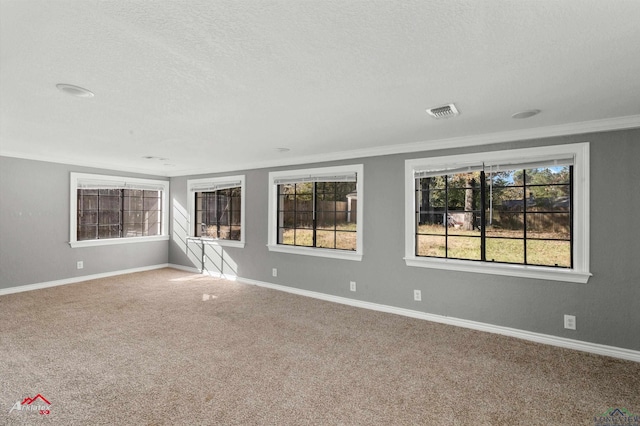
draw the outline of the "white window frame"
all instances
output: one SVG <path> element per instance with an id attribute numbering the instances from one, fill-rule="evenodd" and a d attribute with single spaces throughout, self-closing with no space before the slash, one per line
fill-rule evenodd
<path id="1" fill-rule="evenodd" d="M 269 193 L 268 206 L 269 210 L 268 223 L 268 251 L 313 256 L 358 261 L 362 261 L 363 251 L 363 212 L 364 208 L 363 173 L 363 164 L 354 165 L 314 168 L 269 172 Z M 276 181 L 284 179 L 304 179 L 304 177 L 325 177 L 356 173 L 356 186 L 358 206 L 356 216 L 356 250 L 352 251 L 336 249 L 297 246 L 278 244 L 277 237 L 277 218 L 278 194 Z"/>
<path id="2" fill-rule="evenodd" d="M 245 217 L 245 211 L 246 207 L 245 198 L 246 194 L 245 185 L 245 175 L 237 175 L 233 176 L 216 177 L 196 179 L 187 179 L 187 188 L 188 200 L 187 204 L 188 212 L 188 235 L 187 239 L 197 241 L 206 244 L 241 248 L 245 247 L 246 224 Z M 196 207 L 195 202 L 195 194 L 199 188 L 203 188 L 209 186 L 213 188 L 218 187 L 224 187 L 230 184 L 234 184 L 238 182 L 241 189 L 241 227 L 240 240 L 230 240 L 207 237 L 199 237 L 195 236 Z"/>
<path id="3" fill-rule="evenodd" d="M 586 283 L 591 275 L 589 271 L 590 215 L 589 186 L 589 142 L 579 143 L 457 155 L 405 160 L 405 262 L 407 266 L 522 277 L 580 283 Z M 442 258 L 418 257 L 415 253 L 415 214 L 416 210 L 415 181 L 415 172 L 425 170 L 443 170 L 464 167 L 464 165 L 515 161 L 520 163 L 524 159 L 545 157 L 566 158 L 569 156 L 574 157 L 573 175 L 573 268 L 567 269 L 526 265 L 516 265 Z"/>
<path id="4" fill-rule="evenodd" d="M 70 239 L 69 243 L 72 248 L 137 243 L 169 240 L 169 190 L 170 186 L 169 181 L 126 177 L 121 176 L 78 173 L 70 172 Z M 161 203 L 162 207 L 162 222 L 161 235 L 151 236 L 132 237 L 86 240 L 77 241 L 77 191 L 80 187 L 81 181 L 89 181 L 102 182 L 117 185 L 122 184 L 142 187 L 151 185 L 161 187 L 162 195 Z"/>

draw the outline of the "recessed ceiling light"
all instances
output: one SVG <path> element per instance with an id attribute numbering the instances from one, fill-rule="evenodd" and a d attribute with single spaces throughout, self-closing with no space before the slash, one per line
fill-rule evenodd
<path id="1" fill-rule="evenodd" d="M 56 87 L 61 91 L 65 93 L 76 97 L 80 97 L 89 98 L 94 96 L 94 93 L 88 90 L 78 86 L 67 84 L 57 84 Z"/>
<path id="2" fill-rule="evenodd" d="M 276 152 L 277 151 L 281 153 L 287 152 L 291 150 L 290 149 L 285 147 L 278 147 L 280 148 L 276 148 Z"/>
<path id="3" fill-rule="evenodd" d="M 531 109 L 533 110 L 528 110 L 519 112 L 512 115 L 511 118 L 516 119 L 524 119 L 529 118 L 536 115 L 540 113 L 541 111 L 537 109 Z"/>

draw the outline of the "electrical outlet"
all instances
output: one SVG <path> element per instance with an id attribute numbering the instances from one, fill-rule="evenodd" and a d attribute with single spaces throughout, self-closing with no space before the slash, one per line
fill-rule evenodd
<path id="1" fill-rule="evenodd" d="M 421 290 L 414 290 L 414 301 L 421 301 Z"/>
<path id="2" fill-rule="evenodd" d="M 564 328 L 567 329 L 576 330 L 576 317 L 572 315 L 564 315 Z"/>
<path id="3" fill-rule="evenodd" d="M 350 291 L 355 292 L 356 290 L 356 282 L 354 281 L 350 281 Z"/>
<path id="4" fill-rule="evenodd" d="M 77 261 L 77 269 L 83 269 L 83 261 Z"/>
<path id="5" fill-rule="evenodd" d="M 277 277 L 277 268 L 273 268 L 272 271 L 272 275 L 273 277 Z"/>

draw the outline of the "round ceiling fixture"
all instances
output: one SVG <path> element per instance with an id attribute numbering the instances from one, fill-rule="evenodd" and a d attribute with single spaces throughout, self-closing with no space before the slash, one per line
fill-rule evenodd
<path id="1" fill-rule="evenodd" d="M 78 86 L 67 84 L 62 84 L 62 83 L 55 86 L 64 93 L 77 97 L 89 98 L 94 96 L 94 93 L 84 88 Z"/>
<path id="2" fill-rule="evenodd" d="M 529 118 L 538 114 L 541 112 L 539 109 L 531 109 L 533 110 L 528 110 L 519 112 L 512 115 L 511 118 L 516 119 L 524 119 Z"/>

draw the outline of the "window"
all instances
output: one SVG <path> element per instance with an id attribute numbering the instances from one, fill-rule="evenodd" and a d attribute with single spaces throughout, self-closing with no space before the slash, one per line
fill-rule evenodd
<path id="1" fill-rule="evenodd" d="M 269 222 L 269 249 L 273 251 L 355 260 L 362 260 L 362 165 L 353 165 L 270 173 Z"/>
<path id="2" fill-rule="evenodd" d="M 165 181 L 98 175 L 71 173 L 71 210 L 70 243 L 72 247 L 126 243 L 168 239 L 168 226 L 167 209 L 169 183 Z"/>
<path id="3" fill-rule="evenodd" d="M 191 219 L 189 234 L 192 238 L 197 238 L 205 242 L 223 245 L 244 247 L 244 234 L 243 230 L 245 206 L 244 197 L 244 189 L 245 179 L 244 175 L 223 177 L 188 180 L 187 184 L 189 196 L 189 210 Z"/>
<path id="4" fill-rule="evenodd" d="M 407 224 L 406 261 L 407 265 L 583 282 L 589 278 L 588 265 L 588 143 L 537 148 L 406 161 L 407 196 Z"/>

